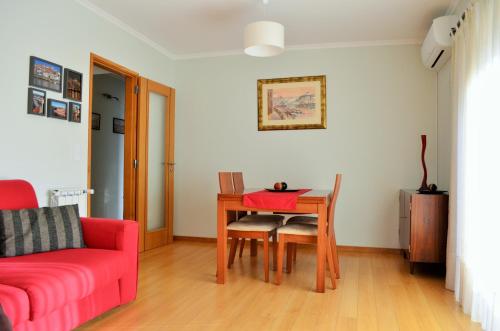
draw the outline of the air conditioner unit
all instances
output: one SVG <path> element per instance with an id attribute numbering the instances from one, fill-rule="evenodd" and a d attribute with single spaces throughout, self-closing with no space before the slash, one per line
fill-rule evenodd
<path id="1" fill-rule="evenodd" d="M 456 27 L 459 17 L 454 15 L 450 15 L 448 16 L 444 16 L 434 19 L 431 27 L 421 47 L 421 55 L 424 66 L 429 69 L 439 71 L 451 56 L 451 50 L 452 40 L 451 36 L 452 28 Z"/>

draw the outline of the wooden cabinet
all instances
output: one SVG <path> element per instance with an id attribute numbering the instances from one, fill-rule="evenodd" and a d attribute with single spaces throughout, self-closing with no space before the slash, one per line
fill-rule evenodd
<path id="1" fill-rule="evenodd" d="M 400 190 L 400 201 L 399 236 L 401 248 L 403 250 L 405 257 L 409 259 L 411 274 L 414 270 L 414 264 L 419 262 L 432 263 L 441 263 L 445 262 L 448 218 L 448 195 L 444 194 L 420 194 L 416 191 L 408 190 Z"/>

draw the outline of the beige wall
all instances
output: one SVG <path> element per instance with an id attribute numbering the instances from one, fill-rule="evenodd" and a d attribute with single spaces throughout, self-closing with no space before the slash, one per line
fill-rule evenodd
<path id="1" fill-rule="evenodd" d="M 403 188 L 418 188 L 422 174 L 419 161 L 420 149 L 420 134 L 427 133 L 429 146 L 427 156 L 430 175 L 429 182 L 436 182 L 437 168 L 436 156 L 437 134 L 436 73 L 425 70 L 420 61 L 418 45 L 290 51 L 276 58 L 261 59 L 244 56 L 232 56 L 176 61 L 177 108 L 176 121 L 176 181 L 174 234 L 181 235 L 211 237 L 216 236 L 216 194 L 218 190 L 217 172 L 221 170 L 243 170 L 247 187 L 266 187 L 279 180 L 287 181 L 290 187 L 330 188 L 336 171 L 345 174 L 338 204 L 336 223 L 339 244 L 380 247 L 398 247 L 398 189 Z M 257 126 L 256 79 L 321 74 L 327 75 L 327 98 L 328 130 L 319 130 L 258 132 Z"/>

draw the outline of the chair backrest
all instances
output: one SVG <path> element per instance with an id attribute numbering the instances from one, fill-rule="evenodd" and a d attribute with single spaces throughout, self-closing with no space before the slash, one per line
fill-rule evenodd
<path id="1" fill-rule="evenodd" d="M 336 177 L 334 185 L 332 197 L 327 211 L 328 223 L 328 233 L 332 233 L 333 232 L 334 222 L 335 208 L 337 199 L 339 194 L 342 178 L 342 174 L 336 174 Z"/>
<path id="2" fill-rule="evenodd" d="M 38 208 L 38 204 L 35 192 L 32 186 L 29 182 L 22 180 L 0 180 L 0 210 L 14 210 L 21 209 Z"/>
<path id="3" fill-rule="evenodd" d="M 219 177 L 220 193 L 225 194 L 230 194 L 234 193 L 234 189 L 233 185 L 232 176 L 231 172 L 219 172 Z"/>
<path id="4" fill-rule="evenodd" d="M 232 177 L 234 188 L 235 193 L 241 194 L 244 192 L 245 186 L 244 188 L 243 173 L 241 172 L 233 172 L 232 175 Z"/>

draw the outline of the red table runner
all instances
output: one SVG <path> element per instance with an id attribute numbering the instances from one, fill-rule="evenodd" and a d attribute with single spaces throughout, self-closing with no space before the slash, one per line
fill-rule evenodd
<path id="1" fill-rule="evenodd" d="M 301 189 L 296 192 L 270 192 L 265 190 L 249 193 L 243 195 L 243 205 L 247 207 L 251 207 L 256 208 L 274 210 L 292 210 L 296 208 L 297 201 L 299 196 L 311 190 L 309 189 Z"/>

